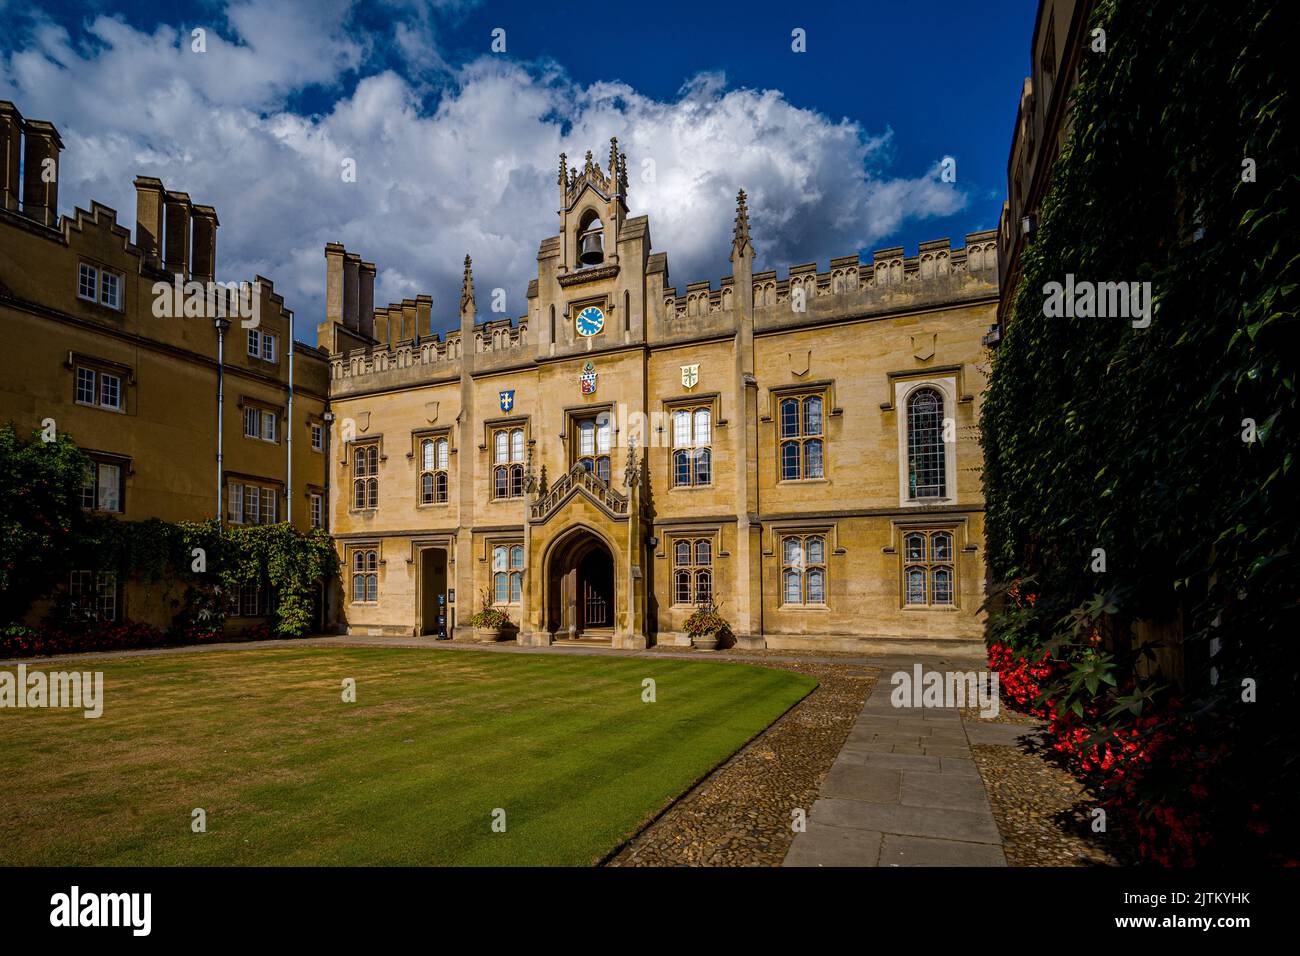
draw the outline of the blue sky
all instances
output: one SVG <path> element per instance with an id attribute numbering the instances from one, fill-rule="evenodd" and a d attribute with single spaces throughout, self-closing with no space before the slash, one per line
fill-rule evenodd
<path id="1" fill-rule="evenodd" d="M 917 4 L 629 4 L 307 0 L 29 5 L 0 0 L 0 97 L 14 100 L 27 116 L 54 121 L 66 142 L 60 196 L 63 213 L 97 198 L 134 223 L 133 176 L 149 174 L 218 208 L 220 277 L 270 276 L 296 313 L 299 337 L 310 340 L 323 304 L 324 242 L 338 240 L 380 266 L 378 300 L 432 293 L 436 328 L 453 325 L 461 257 L 474 255 L 477 289 L 505 288 L 509 315 L 520 316 L 539 241 L 555 232 L 557 153 L 606 155 L 609 135 L 618 135 L 630 159 L 632 215 L 648 214 L 655 248 L 669 253 L 670 280 L 677 285 L 725 276 L 735 190 L 748 190 L 760 268 L 777 268 L 895 245 L 913 252 L 920 241 L 994 227 L 1005 191 L 1005 164 L 1036 6 L 1029 0 Z M 956 158 L 957 182 L 940 181 L 939 162 Z M 338 169 L 345 158 L 356 162 L 357 182 L 343 182 Z M 791 51 L 793 29 L 806 30 L 807 53 Z M 505 53 L 489 49 L 496 28 L 505 30 Z M 206 30 L 206 50 L 191 49 L 195 28 Z"/>

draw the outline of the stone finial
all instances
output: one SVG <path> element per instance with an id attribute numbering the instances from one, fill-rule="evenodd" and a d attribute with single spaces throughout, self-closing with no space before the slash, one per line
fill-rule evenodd
<path id="1" fill-rule="evenodd" d="M 628 189 L 627 160 L 626 152 L 620 153 L 620 160 L 617 178 L 617 183 L 620 195 L 626 197 Z"/>
<path id="2" fill-rule="evenodd" d="M 612 182 L 617 182 L 619 169 L 618 152 L 618 141 L 616 137 L 611 137 L 610 143 L 609 160 L 608 166 L 610 178 Z"/>
<path id="3" fill-rule="evenodd" d="M 472 261 L 470 255 L 466 254 L 464 262 L 464 266 L 460 304 L 461 311 L 464 312 L 467 307 L 472 308 L 474 304 L 474 290 L 472 270 Z"/>
<path id="4" fill-rule="evenodd" d="M 585 159 L 584 174 L 590 176 L 594 169 L 592 150 L 587 150 L 585 154 Z"/>
<path id="5" fill-rule="evenodd" d="M 737 209 L 733 239 L 733 255 L 743 254 L 747 247 L 752 255 L 752 250 L 747 203 L 747 195 L 742 188 L 737 194 Z"/>
<path id="6" fill-rule="evenodd" d="M 545 495 L 548 490 L 547 466 L 543 463 L 540 472 L 539 486 L 538 491 L 540 495 Z"/>
<path id="7" fill-rule="evenodd" d="M 558 185 L 566 189 L 568 184 L 567 165 L 567 154 L 562 152 L 559 158 L 559 162 Z"/>

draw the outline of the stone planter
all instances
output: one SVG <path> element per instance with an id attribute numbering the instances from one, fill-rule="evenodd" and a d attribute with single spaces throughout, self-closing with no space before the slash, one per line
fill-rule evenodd
<path id="1" fill-rule="evenodd" d="M 692 645 L 696 650 L 712 651 L 718 649 L 720 637 L 716 631 L 709 633 L 692 636 Z"/>
<path id="2" fill-rule="evenodd" d="M 516 633 L 513 628 L 483 628 L 475 627 L 474 630 L 477 640 L 481 643 L 495 643 L 502 640 L 513 639 Z"/>

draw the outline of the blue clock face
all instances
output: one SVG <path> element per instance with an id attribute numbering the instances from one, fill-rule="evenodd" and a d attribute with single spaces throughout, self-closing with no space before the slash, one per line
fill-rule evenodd
<path id="1" fill-rule="evenodd" d="M 602 310 L 595 306 L 589 306 L 581 311 L 576 318 L 576 327 L 579 334 L 585 336 L 592 336 L 602 331 L 605 323 L 605 316 Z"/>

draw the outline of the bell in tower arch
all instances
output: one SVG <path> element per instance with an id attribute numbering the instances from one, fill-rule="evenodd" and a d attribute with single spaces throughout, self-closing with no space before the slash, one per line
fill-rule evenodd
<path id="1" fill-rule="evenodd" d="M 584 226 L 579 239 L 579 262 L 582 267 L 589 267 L 601 264 L 604 260 L 603 243 L 603 226 L 598 218 L 593 218 Z"/>

